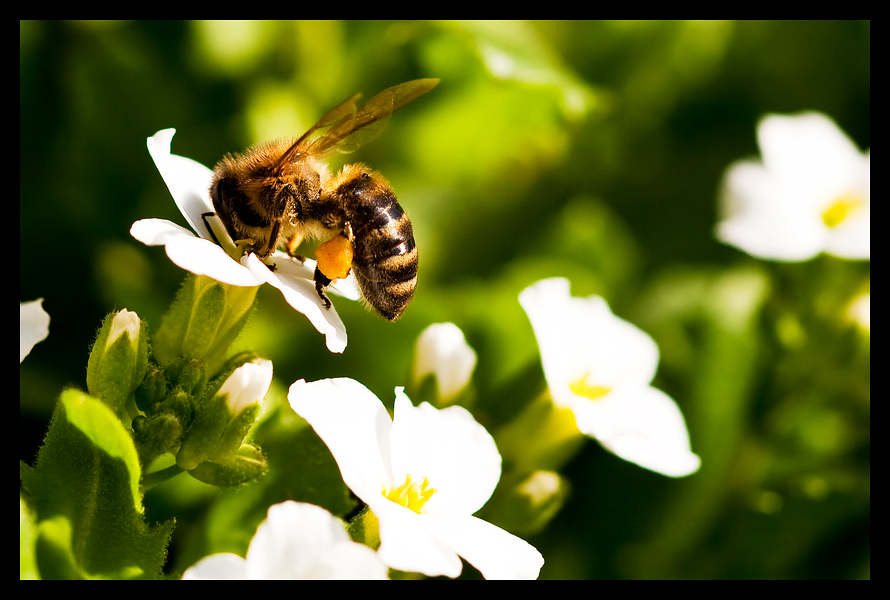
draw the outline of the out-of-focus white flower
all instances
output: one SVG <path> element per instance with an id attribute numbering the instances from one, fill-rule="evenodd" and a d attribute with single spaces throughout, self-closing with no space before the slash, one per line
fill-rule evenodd
<path id="1" fill-rule="evenodd" d="M 183 575 L 184 579 L 387 579 L 387 568 L 370 548 L 352 541 L 340 521 L 326 510 L 315 505 L 287 501 L 269 508 L 267 518 L 259 527 L 249 546 L 246 558 L 227 553 L 208 556 L 189 568 Z"/>
<path id="2" fill-rule="evenodd" d="M 20 364 L 36 344 L 48 337 L 50 317 L 42 307 L 43 297 L 33 301 L 20 303 Z"/>
<path id="3" fill-rule="evenodd" d="M 721 241 L 735 246 L 756 257 L 781 261 L 802 261 L 810 259 L 823 252 L 846 259 L 868 259 L 870 255 L 870 151 L 862 153 L 831 119 L 820 113 L 807 112 L 791 116 L 769 115 L 762 119 L 756 131 L 762 160 L 742 160 L 731 165 L 726 173 L 721 194 L 721 220 L 715 233 Z"/>
<path id="4" fill-rule="evenodd" d="M 501 475 L 501 458 L 492 437 L 463 407 L 453 406 L 440 410 L 424 402 L 415 408 L 400 387 L 396 389 L 395 411 L 392 420 L 379 399 L 363 385 L 351 379 L 333 379 L 307 383 L 300 379 L 290 387 L 289 401 L 296 413 L 307 420 L 334 456 L 346 484 L 369 507 L 379 524 L 379 557 L 391 568 L 428 575 L 456 577 L 462 571 L 461 556 L 479 570 L 486 579 L 535 579 L 544 561 L 539 552 L 519 538 L 472 515 L 488 501 Z"/>
<path id="5" fill-rule="evenodd" d="M 289 304 L 307 317 L 315 328 L 325 335 L 328 349 L 334 352 L 344 352 L 347 338 L 344 325 L 334 307 L 326 308 L 317 293 L 314 280 L 315 262 L 310 260 L 300 261 L 283 252 L 275 251 L 268 260 L 276 266 L 274 272 L 252 252 L 242 256 L 220 220 L 215 214 L 209 194 L 213 174 L 212 170 L 191 159 L 171 154 L 170 147 L 175 129 L 166 129 L 158 132 L 147 141 L 149 151 L 179 209 L 197 235 L 178 225 L 162 219 L 144 219 L 135 222 L 130 231 L 134 238 L 148 245 L 163 245 L 170 259 L 180 267 L 198 275 L 206 275 L 225 284 L 246 287 L 267 283 L 279 289 Z M 352 299 L 358 299 L 359 295 L 352 277 L 335 283 L 329 290 Z"/>
<path id="6" fill-rule="evenodd" d="M 630 323 L 615 316 L 604 299 L 598 296 L 583 298 L 571 297 L 569 281 L 560 277 L 537 282 L 519 294 L 519 301 L 530 319 L 540 350 L 543 369 L 553 401 L 557 406 L 571 409 L 581 432 L 596 439 L 608 450 L 624 459 L 656 472 L 673 477 L 690 475 L 699 469 L 701 459 L 692 452 L 684 419 L 676 403 L 666 394 L 650 385 L 657 369 L 659 354 L 657 346 L 650 336 Z"/>
<path id="7" fill-rule="evenodd" d="M 477 354 L 467 343 L 462 331 L 453 323 L 441 323 L 431 325 L 424 330 L 417 339 L 413 372 L 414 381 L 419 382 L 429 375 L 434 375 L 438 388 L 439 398 L 446 402 L 454 397 L 468 384 L 477 361 Z"/>
<path id="8" fill-rule="evenodd" d="M 848 306 L 847 311 L 847 317 L 865 331 L 870 333 L 870 292 L 865 292 L 855 297 Z"/>

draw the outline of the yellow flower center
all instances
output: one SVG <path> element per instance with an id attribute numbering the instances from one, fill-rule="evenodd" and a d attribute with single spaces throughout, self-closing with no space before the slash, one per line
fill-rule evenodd
<path id="1" fill-rule="evenodd" d="M 830 228 L 834 228 L 842 222 L 851 214 L 862 208 L 865 204 L 862 198 L 852 193 L 848 193 L 835 200 L 823 213 L 822 218 L 824 223 Z"/>
<path id="2" fill-rule="evenodd" d="M 587 379 L 590 374 L 589 372 L 569 385 L 570 388 L 573 393 L 591 400 L 597 400 L 605 396 L 611 392 L 613 388 L 609 387 L 588 384 Z"/>
<path id="3" fill-rule="evenodd" d="M 425 476 L 420 484 L 415 483 L 410 475 L 408 475 L 405 482 L 397 488 L 384 493 L 384 496 L 390 500 L 420 514 L 422 508 L 437 490 L 431 486 L 429 481 Z"/>

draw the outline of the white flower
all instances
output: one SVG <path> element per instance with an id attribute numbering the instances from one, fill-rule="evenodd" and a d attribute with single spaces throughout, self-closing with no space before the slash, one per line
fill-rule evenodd
<path id="1" fill-rule="evenodd" d="M 43 297 L 33 301 L 20 303 L 20 364 L 37 343 L 47 338 L 49 332 L 49 328 L 50 317 L 42 307 Z"/>
<path id="2" fill-rule="evenodd" d="M 217 554 L 206 557 L 185 571 L 182 579 L 387 579 L 387 568 L 370 548 L 351 541 L 341 522 L 326 510 L 315 505 L 287 501 L 269 508 L 267 519 L 259 527 L 249 546 L 246 559 L 234 554 Z"/>
<path id="3" fill-rule="evenodd" d="M 723 220 L 717 225 L 717 237 L 722 241 L 735 246 L 756 257 L 784 261 L 801 261 L 810 259 L 823 252 L 846 259 L 868 259 L 870 255 L 870 151 L 862 153 L 831 119 L 820 113 L 810 112 L 792 116 L 770 115 L 761 120 L 756 131 L 762 160 L 745 160 L 732 164 L 725 175 L 721 199 Z"/>
<path id="4" fill-rule="evenodd" d="M 684 419 L 675 402 L 666 394 L 650 385 L 657 369 L 659 354 L 657 346 L 650 336 L 630 323 L 615 316 L 602 297 L 571 298 L 568 279 L 554 278 L 538 282 L 521 292 L 519 299 L 531 322 L 540 350 L 543 369 L 553 401 L 557 406 L 572 409 L 580 432 L 595 438 L 608 450 L 624 459 L 656 472 L 673 477 L 686 476 L 698 470 L 701 460 L 692 452 Z"/>
<path id="5" fill-rule="evenodd" d="M 477 362 L 477 354 L 467 343 L 461 330 L 454 323 L 440 323 L 431 325 L 422 332 L 417 340 L 413 373 L 414 380 L 419 382 L 428 375 L 434 375 L 438 388 L 439 398 L 446 401 L 457 395 L 468 383 Z"/>
<path id="6" fill-rule="evenodd" d="M 870 292 L 865 292 L 856 296 L 850 303 L 847 308 L 846 315 L 848 319 L 865 331 L 870 333 Z"/>
<path id="7" fill-rule="evenodd" d="M 489 499 L 501 475 L 501 459 L 491 435 L 462 407 L 453 406 L 440 411 L 425 402 L 415 408 L 400 387 L 396 389 L 395 411 L 392 419 L 376 396 L 361 384 L 351 379 L 332 379 L 309 383 L 299 380 L 290 387 L 289 400 L 295 412 L 308 421 L 333 454 L 345 483 L 366 503 L 379 521 L 380 559 L 391 568 L 433 576 L 457 577 L 462 571 L 460 555 L 489 579 L 535 579 L 543 563 L 540 553 L 524 541 L 491 524 L 472 516 Z"/>
<path id="8" fill-rule="evenodd" d="M 239 251 L 214 212 L 209 194 L 213 171 L 191 159 L 171 154 L 170 145 L 176 129 L 164 129 L 147 139 L 149 152 L 181 212 L 197 235 L 169 221 L 158 219 L 144 219 L 135 222 L 130 231 L 134 238 L 148 245 L 164 245 L 169 258 L 180 267 L 196 274 L 205 275 L 226 284 L 245 287 L 268 283 L 280 290 L 289 304 L 307 317 L 315 328 L 326 336 L 327 348 L 333 352 L 344 352 L 347 339 L 344 325 L 333 306 L 327 309 L 316 292 L 314 278 L 315 262 L 310 260 L 302 262 L 278 251 L 270 255 L 275 267 L 274 272 L 253 253 L 249 253 L 236 260 L 230 256 L 239 256 Z M 358 299 L 357 289 L 351 278 L 337 282 L 330 290 L 352 299 Z M 214 236 L 223 246 L 213 243 Z M 207 224 L 213 227 L 212 235 Z"/>

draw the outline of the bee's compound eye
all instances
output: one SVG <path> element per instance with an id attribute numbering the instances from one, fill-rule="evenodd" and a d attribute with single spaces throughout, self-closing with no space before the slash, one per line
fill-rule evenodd
<path id="1" fill-rule="evenodd" d="M 329 280 L 342 279 L 347 277 L 352 266 L 353 250 L 352 244 L 343 236 L 337 236 L 321 244 L 316 251 L 317 267 Z"/>

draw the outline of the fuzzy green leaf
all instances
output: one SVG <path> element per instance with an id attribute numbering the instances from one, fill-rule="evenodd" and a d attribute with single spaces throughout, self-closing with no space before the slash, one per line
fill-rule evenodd
<path id="1" fill-rule="evenodd" d="M 42 578 L 155 578 L 160 576 L 173 526 L 173 520 L 153 527 L 144 521 L 139 485 L 141 469 L 132 439 L 117 417 L 103 402 L 77 390 L 70 389 L 63 392 L 35 467 L 22 466 L 22 483 L 36 514 L 37 527 L 36 558 L 38 572 Z"/>

